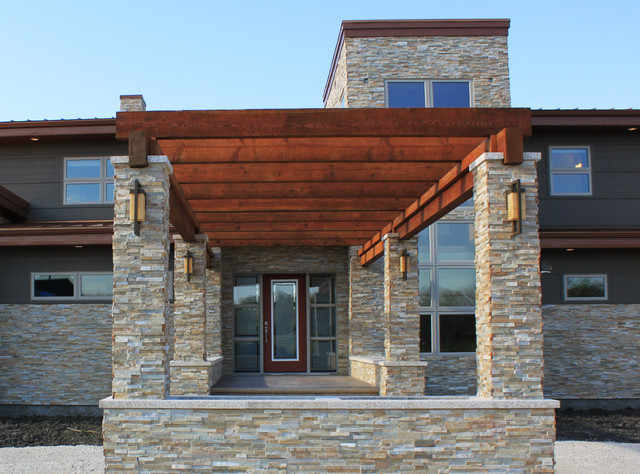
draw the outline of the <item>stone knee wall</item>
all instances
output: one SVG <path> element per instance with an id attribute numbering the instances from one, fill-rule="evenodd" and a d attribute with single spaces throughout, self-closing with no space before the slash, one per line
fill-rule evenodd
<path id="1" fill-rule="evenodd" d="M 320 398 L 315 400 L 280 400 L 158 401 L 151 409 L 130 400 L 123 408 L 110 401 L 104 401 L 104 451 L 107 472 L 213 472 L 376 472 L 467 472 L 472 471 L 553 473 L 553 445 L 555 434 L 553 402 L 546 401 L 537 408 L 524 399 L 508 407 L 485 401 L 435 401 L 407 400 L 383 401 L 379 399 L 353 400 L 331 399 L 324 401 Z"/>
<path id="2" fill-rule="evenodd" d="M 425 371 L 425 395 L 430 396 L 442 396 L 475 395 L 477 390 L 476 358 L 475 353 L 469 355 L 457 356 L 448 355 L 444 356 L 430 356 L 423 358 L 428 364 Z"/>
<path id="3" fill-rule="evenodd" d="M 221 289 L 221 321 L 223 372 L 227 374 L 233 372 L 233 279 L 235 275 L 274 273 L 309 274 L 335 274 L 337 331 L 338 373 L 346 375 L 348 371 L 348 307 L 349 287 L 348 270 L 349 256 L 347 247 L 301 247 L 281 248 L 239 247 L 239 248 L 221 248 L 221 266 L 222 270 Z"/>
<path id="4" fill-rule="evenodd" d="M 99 400 L 110 395 L 112 371 L 111 340 L 112 321 L 110 304 L 53 304 L 49 305 L 0 305 L 0 404 L 59 405 L 97 405 Z"/>
<path id="5" fill-rule="evenodd" d="M 629 398 L 640 398 L 640 305 L 584 304 L 548 305 L 543 307 L 544 336 L 544 393 L 546 397 L 565 399 L 583 398 L 588 399 Z"/>

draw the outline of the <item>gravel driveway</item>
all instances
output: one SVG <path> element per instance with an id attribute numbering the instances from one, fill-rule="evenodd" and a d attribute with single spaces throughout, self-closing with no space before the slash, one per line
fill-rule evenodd
<path id="1" fill-rule="evenodd" d="M 0 448 L 0 473 L 80 473 L 103 472 L 104 468 L 101 446 L 57 446 L 47 447 Z M 557 441 L 555 450 L 558 474 L 617 474 L 640 473 L 640 444 L 572 441 Z"/>

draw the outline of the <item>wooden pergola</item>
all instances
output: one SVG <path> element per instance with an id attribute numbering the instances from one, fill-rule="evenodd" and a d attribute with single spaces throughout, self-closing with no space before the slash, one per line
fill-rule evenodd
<path id="1" fill-rule="evenodd" d="M 473 186 L 469 165 L 484 152 L 502 152 L 508 165 L 522 162 L 522 138 L 531 134 L 530 109 L 339 109 L 119 112 L 116 121 L 116 138 L 128 141 L 131 167 L 146 166 L 147 155 L 168 155 L 175 173 L 171 176 L 171 223 L 185 240 L 193 240 L 195 234 L 207 233 L 210 247 L 257 246 L 360 246 L 361 264 L 366 265 L 382 255 L 382 236 L 389 232 L 398 233 L 400 239 L 410 238 L 472 196 Z"/>

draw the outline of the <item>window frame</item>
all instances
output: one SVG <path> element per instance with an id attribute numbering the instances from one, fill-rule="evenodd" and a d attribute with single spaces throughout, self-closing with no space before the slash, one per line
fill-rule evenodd
<path id="1" fill-rule="evenodd" d="M 563 297 L 564 301 L 608 301 L 608 281 L 607 274 L 563 274 Z M 602 278 L 604 283 L 604 297 L 572 297 L 568 296 L 568 278 Z"/>
<path id="2" fill-rule="evenodd" d="M 100 272 L 78 271 L 71 271 L 47 272 L 41 271 L 39 272 L 31 272 L 30 277 L 30 300 L 35 302 L 38 301 L 66 301 L 70 302 L 97 301 L 112 301 L 113 295 L 107 297 L 91 296 L 82 296 L 81 290 L 82 286 L 82 276 L 87 275 L 111 275 L 113 281 L 113 272 Z M 69 275 L 74 277 L 74 292 L 73 296 L 35 296 L 35 276 L 53 276 L 55 275 Z"/>
<path id="3" fill-rule="evenodd" d="M 434 103 L 433 96 L 433 83 L 448 82 L 467 82 L 469 89 L 469 108 L 474 108 L 473 84 L 473 80 L 464 78 L 456 79 L 411 79 L 403 78 L 401 79 L 385 79 L 384 82 L 385 107 L 389 108 L 389 89 L 388 84 L 397 82 L 418 83 L 422 83 L 424 88 L 425 105 L 421 107 L 413 107 L 416 108 L 433 108 L 432 104 Z"/>
<path id="4" fill-rule="evenodd" d="M 110 160 L 110 157 L 98 156 L 83 156 L 81 157 L 65 157 L 63 160 L 63 169 L 62 173 L 63 179 L 63 184 L 62 188 L 63 194 L 63 205 L 68 206 L 74 206 L 78 205 L 82 206 L 91 205 L 113 205 L 113 199 L 109 200 L 106 191 L 107 184 L 114 184 L 114 177 L 107 177 L 107 164 Z M 67 184 L 98 184 L 100 188 L 99 196 L 99 200 L 95 201 L 67 202 Z M 83 160 L 100 160 L 100 177 L 67 178 L 67 163 L 71 161 L 80 161 Z"/>
<path id="5" fill-rule="evenodd" d="M 593 168 L 591 148 L 589 145 L 559 146 L 552 145 L 548 147 L 548 161 L 547 159 L 549 175 L 549 195 L 555 197 L 584 197 L 593 196 L 593 179 L 592 181 Z M 553 168 L 552 165 L 553 150 L 560 150 L 562 149 L 583 149 L 587 151 L 588 168 Z M 575 175 L 578 174 L 588 174 L 588 180 L 589 192 L 583 193 L 559 193 L 555 192 L 553 181 L 554 175 Z"/>

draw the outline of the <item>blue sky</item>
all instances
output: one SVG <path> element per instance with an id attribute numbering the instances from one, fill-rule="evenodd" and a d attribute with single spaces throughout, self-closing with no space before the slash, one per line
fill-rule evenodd
<path id="1" fill-rule="evenodd" d="M 0 78 L 0 121 L 71 118 L 110 117 L 119 109 L 119 94 L 143 94 L 150 110 L 276 108 L 322 107 L 322 95 L 341 20 L 368 19 L 511 18 L 509 49 L 513 106 L 537 108 L 640 108 L 640 2 L 635 0 L 529 1 L 455 1 L 444 7 L 442 1 L 348 1 L 233 1 L 161 1 L 64 1 L 0 0 L 0 43 L 2 47 L 2 74 Z"/>

